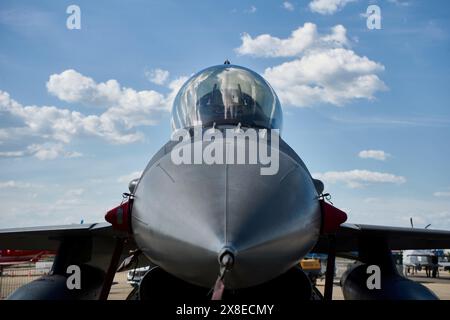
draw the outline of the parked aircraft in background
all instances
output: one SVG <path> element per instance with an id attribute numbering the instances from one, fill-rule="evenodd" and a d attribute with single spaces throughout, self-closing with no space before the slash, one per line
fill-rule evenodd
<path id="1" fill-rule="evenodd" d="M 40 250 L 0 250 L 0 266 L 9 266 L 18 264 L 34 262 L 38 261 L 41 257 L 45 255 L 54 254 L 55 252 L 46 251 Z"/>

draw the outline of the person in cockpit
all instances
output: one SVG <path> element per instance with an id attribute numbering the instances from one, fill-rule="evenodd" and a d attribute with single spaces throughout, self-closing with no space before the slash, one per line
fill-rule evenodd
<path id="1" fill-rule="evenodd" d="M 280 103 L 274 91 L 262 77 L 250 70 L 239 66 L 229 65 L 220 65 L 205 69 L 194 76 L 185 83 L 176 98 L 174 103 L 172 124 L 175 129 L 188 128 L 196 126 L 209 127 L 213 125 L 240 125 L 244 126 L 271 129 L 281 129 L 282 115 Z"/>

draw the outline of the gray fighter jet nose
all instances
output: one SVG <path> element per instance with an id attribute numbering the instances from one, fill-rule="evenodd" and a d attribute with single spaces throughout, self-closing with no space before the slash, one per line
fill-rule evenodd
<path id="1" fill-rule="evenodd" d="M 252 286 L 273 278 L 284 272 L 297 263 L 314 245 L 320 232 L 320 214 L 317 196 L 312 180 L 306 170 L 289 156 L 280 151 L 278 172 L 273 175 L 261 175 L 261 164 L 219 164 L 175 165 L 172 161 L 169 153 L 163 156 L 145 171 L 135 192 L 132 226 L 135 238 L 145 254 L 155 263 L 168 272 L 188 282 L 206 287 L 213 287 L 219 273 L 221 256 L 225 251 L 232 252 L 233 266 L 226 276 L 225 283 L 228 288 L 238 288 Z"/>

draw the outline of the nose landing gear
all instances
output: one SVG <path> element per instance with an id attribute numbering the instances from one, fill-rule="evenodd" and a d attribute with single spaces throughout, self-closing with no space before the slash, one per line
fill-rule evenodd
<path id="1" fill-rule="evenodd" d="M 212 296 L 212 300 L 221 300 L 222 298 L 225 287 L 224 279 L 227 272 L 231 270 L 235 262 L 235 258 L 233 253 L 230 249 L 224 248 L 219 256 L 219 260 L 220 268 L 219 276 L 215 284 Z"/>

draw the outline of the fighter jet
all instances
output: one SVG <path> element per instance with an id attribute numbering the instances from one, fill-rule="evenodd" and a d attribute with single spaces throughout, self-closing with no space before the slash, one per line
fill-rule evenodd
<path id="1" fill-rule="evenodd" d="M 174 101 L 172 113 L 172 137 L 151 159 L 139 179 L 132 181 L 122 203 L 105 215 L 105 223 L 0 230 L 0 249 L 43 250 L 58 250 L 51 273 L 18 289 L 8 299 L 107 299 L 116 270 L 152 265 L 141 281 L 136 298 L 153 300 L 175 298 L 199 301 L 211 299 L 237 300 L 259 297 L 279 299 L 331 299 L 335 256 L 350 256 L 359 262 L 342 278 L 343 291 L 345 299 L 438 299 L 432 292 L 420 284 L 400 276 L 391 258 L 391 250 L 409 249 L 450 248 L 450 231 L 445 231 L 348 224 L 346 214 L 331 204 L 322 182 L 313 178 L 301 158 L 281 137 L 283 114 L 278 97 L 268 82 L 254 71 L 227 62 L 201 71 L 190 78 L 180 89 Z M 298 265 L 299 261 L 309 253 L 328 254 L 325 294 L 321 295 Z M 374 265 L 380 269 L 381 287 L 374 290 L 367 286 L 368 268 Z M 68 289 L 69 267 L 74 265 L 81 270 L 81 289 Z"/>

